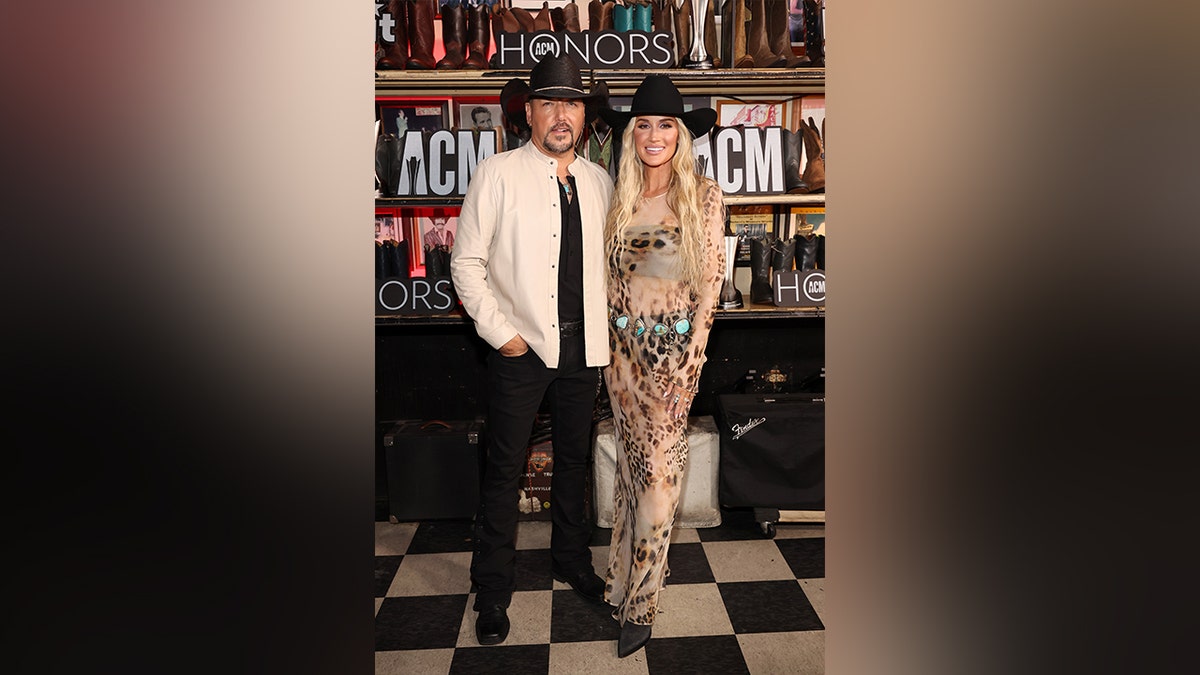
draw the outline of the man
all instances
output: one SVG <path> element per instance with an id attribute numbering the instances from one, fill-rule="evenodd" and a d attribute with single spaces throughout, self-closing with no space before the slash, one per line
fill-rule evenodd
<path id="1" fill-rule="evenodd" d="M 423 239 L 426 250 L 429 250 L 439 246 L 443 247 L 447 249 L 452 249 L 454 244 L 454 233 L 446 229 L 448 217 L 443 214 L 436 214 L 431 217 L 432 228 L 426 232 Z"/>
<path id="2" fill-rule="evenodd" d="M 470 115 L 475 129 L 493 129 L 492 114 L 490 110 L 483 106 L 477 106 L 471 110 Z"/>
<path id="3" fill-rule="evenodd" d="M 545 58 L 532 69 L 528 85 L 516 78 L 505 85 L 507 115 L 530 130 L 530 143 L 479 162 L 464 198 L 451 265 L 454 288 L 482 338 L 495 349 L 488 355 L 488 459 L 475 526 L 471 576 L 477 588 L 475 634 L 482 645 L 504 642 L 510 626 L 506 611 L 515 588 L 515 548 L 519 487 L 533 425 L 544 395 L 549 394 L 555 469 L 551 485 L 552 575 L 592 602 L 603 602 L 604 581 L 595 574 L 588 545 L 592 529 L 584 510 L 593 408 L 599 385 L 599 368 L 609 362 L 605 288 L 603 226 L 614 184 L 605 169 L 576 155 L 574 149 L 591 114 L 608 98 L 603 82 L 584 92 L 578 66 L 566 56 Z"/>

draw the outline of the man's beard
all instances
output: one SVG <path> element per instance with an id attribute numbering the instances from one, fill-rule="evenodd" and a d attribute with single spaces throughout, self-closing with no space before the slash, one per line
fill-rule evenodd
<path id="1" fill-rule="evenodd" d="M 552 130 L 544 136 L 543 143 L 546 149 L 554 153 L 564 153 L 574 148 L 575 144 L 575 135 L 573 129 L 566 132 L 569 138 L 561 142 L 553 141 L 552 136 L 556 133 Z"/>

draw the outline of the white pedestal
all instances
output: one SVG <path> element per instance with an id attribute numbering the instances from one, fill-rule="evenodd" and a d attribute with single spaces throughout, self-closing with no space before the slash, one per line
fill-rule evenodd
<path id="1" fill-rule="evenodd" d="M 713 418 L 707 416 L 688 418 L 689 458 L 683 474 L 680 502 L 674 526 L 686 528 L 703 528 L 719 526 L 722 522 L 719 504 L 719 433 Z M 613 419 L 606 419 L 597 424 L 593 441 L 594 466 L 593 471 L 593 501 L 596 507 L 597 526 L 611 529 L 613 521 L 613 488 L 615 479 L 617 443 Z"/>

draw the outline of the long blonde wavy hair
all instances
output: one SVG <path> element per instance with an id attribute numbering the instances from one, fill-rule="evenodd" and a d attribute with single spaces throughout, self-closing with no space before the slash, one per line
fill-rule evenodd
<path id="1" fill-rule="evenodd" d="M 674 118 L 678 129 L 678 142 L 676 151 L 671 160 L 671 176 L 666 197 L 670 209 L 679 221 L 680 229 L 679 261 L 682 277 L 694 295 L 704 281 L 704 250 L 705 234 L 701 191 L 704 186 L 703 178 L 697 173 L 691 134 L 680 118 Z M 622 135 L 618 177 L 605 226 L 606 253 L 609 260 L 620 253 L 624 245 L 623 232 L 630 223 L 645 187 L 641 161 L 634 146 L 633 133 L 636 117 L 627 124 Z"/>

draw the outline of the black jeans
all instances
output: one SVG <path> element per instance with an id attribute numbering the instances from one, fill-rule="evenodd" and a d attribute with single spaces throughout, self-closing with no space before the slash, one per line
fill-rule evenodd
<path id="1" fill-rule="evenodd" d="M 515 537 L 519 515 L 518 501 L 521 475 L 525 472 L 527 448 L 534 422 L 543 398 L 549 393 L 553 454 L 553 475 L 551 480 L 552 564 L 566 572 L 592 566 L 589 544 L 592 527 L 585 514 L 585 490 L 590 461 L 592 416 L 599 383 L 598 368 L 585 366 L 583 334 L 561 338 L 560 367 L 552 370 L 531 350 L 518 357 L 505 357 L 493 350 L 488 359 L 489 406 L 487 423 L 488 455 L 481 491 L 481 501 L 474 528 L 474 551 L 470 574 L 478 589 L 474 610 L 496 604 L 507 607 L 515 587 Z"/>

